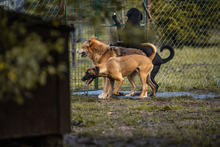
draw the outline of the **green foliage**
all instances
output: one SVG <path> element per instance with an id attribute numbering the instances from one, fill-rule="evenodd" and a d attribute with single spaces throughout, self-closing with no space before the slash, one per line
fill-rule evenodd
<path id="1" fill-rule="evenodd" d="M 220 2 L 216 0 L 206 1 L 207 0 L 199 1 L 188 1 L 176 0 L 172 1 L 156 0 L 151 2 L 151 14 L 154 21 L 151 25 L 157 28 L 158 36 L 160 37 L 164 44 L 171 44 L 173 43 L 181 45 L 182 44 L 196 44 L 207 43 L 211 36 L 208 32 L 213 29 L 218 29 L 218 24 L 220 13 Z M 211 43 L 216 43 L 215 41 Z"/>
<path id="2" fill-rule="evenodd" d="M 5 101 L 12 100 L 20 104 L 24 103 L 24 98 L 31 97 L 31 93 L 29 91 L 33 89 L 38 85 L 45 85 L 47 81 L 48 76 L 55 75 L 63 76 L 63 73 L 67 71 L 66 63 L 59 63 L 57 67 L 54 64 L 55 62 L 50 53 L 53 52 L 62 53 L 64 49 L 65 39 L 58 37 L 60 36 L 59 32 L 55 31 L 51 31 L 51 37 L 49 37 L 54 39 L 48 39 L 45 43 L 42 39 L 36 32 L 28 33 L 25 28 L 25 24 L 21 22 L 17 21 L 9 22 L 4 10 L 0 9 L 0 31 L 1 29 L 0 38 L 0 97 L 0 101 Z M 48 63 L 43 68 L 41 65 L 42 63 Z"/>

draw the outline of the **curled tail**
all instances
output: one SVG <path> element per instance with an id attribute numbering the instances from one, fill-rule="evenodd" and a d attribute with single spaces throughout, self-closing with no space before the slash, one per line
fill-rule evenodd
<path id="1" fill-rule="evenodd" d="M 165 45 L 160 48 L 160 52 L 161 52 L 165 49 L 167 49 L 171 52 L 170 53 L 169 57 L 168 57 L 164 59 L 162 59 L 163 63 L 162 64 L 166 63 L 167 62 L 173 58 L 175 53 L 174 54 L 174 50 L 171 46 L 167 45 Z"/>
<path id="2" fill-rule="evenodd" d="M 149 43 L 142 43 L 141 46 L 146 46 L 150 47 L 153 51 L 151 56 L 148 57 L 152 60 L 153 60 L 156 54 L 156 48 L 153 44 Z"/>

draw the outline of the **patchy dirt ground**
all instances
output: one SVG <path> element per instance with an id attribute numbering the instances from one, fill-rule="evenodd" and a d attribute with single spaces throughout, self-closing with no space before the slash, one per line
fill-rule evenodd
<path id="1" fill-rule="evenodd" d="M 121 98 L 113 98 L 110 100 L 100 100 L 95 97 L 90 97 L 82 95 L 72 95 L 71 108 L 71 115 L 72 133 L 64 136 L 64 144 L 66 147 L 85 146 L 114 146 L 118 147 L 125 146 L 131 147 L 142 146 L 216 146 L 220 146 L 220 97 L 216 92 L 214 97 L 198 98 L 194 98 L 188 95 L 179 96 L 163 97 L 149 98 L 141 100 Z"/>

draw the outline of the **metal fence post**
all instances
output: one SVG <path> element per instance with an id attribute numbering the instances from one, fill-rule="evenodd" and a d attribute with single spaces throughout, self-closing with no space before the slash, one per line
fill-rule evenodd
<path id="1" fill-rule="evenodd" d="M 99 0 L 95 0 L 95 13 L 98 14 L 99 12 L 99 7 L 98 9 L 99 4 Z M 99 35 L 97 30 L 98 30 L 97 26 L 95 26 L 95 36 L 99 38 Z M 98 78 L 96 78 L 95 81 L 95 88 L 97 91 L 98 87 Z"/>
<path id="2" fill-rule="evenodd" d="M 146 19 L 147 28 L 148 26 L 149 28 L 150 22 L 150 0 L 146 0 L 146 6 L 148 13 Z"/>
<path id="3" fill-rule="evenodd" d="M 151 15 L 150 14 L 150 0 L 144 0 L 143 6 L 144 4 L 145 13 L 143 14 L 146 14 L 146 18 L 144 19 L 145 23 L 144 21 L 145 25 L 145 28 L 143 29 L 145 29 L 147 34 L 146 35 L 146 41 L 148 39 L 148 35 L 150 24 Z"/>
<path id="4" fill-rule="evenodd" d="M 76 51 L 76 34 L 74 30 L 72 33 L 72 52 L 71 50 L 72 54 L 72 67 L 75 67 L 75 63 Z M 75 28 L 74 24 L 72 22 L 71 27 L 74 28 Z"/>
<path id="5" fill-rule="evenodd" d="M 148 12 L 144 11 L 144 18 L 143 16 L 144 20 L 143 18 L 144 27 L 145 32 L 146 30 L 146 23 L 147 13 Z M 146 6 L 146 0 L 143 0 L 145 1 L 142 3 L 145 10 Z"/>

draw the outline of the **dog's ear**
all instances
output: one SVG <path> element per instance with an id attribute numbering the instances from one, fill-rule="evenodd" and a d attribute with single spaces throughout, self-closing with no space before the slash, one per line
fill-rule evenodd
<path id="1" fill-rule="evenodd" d="M 88 46 L 91 46 L 93 43 L 94 42 L 90 39 L 86 40 L 88 41 Z"/>
<path id="2" fill-rule="evenodd" d="M 97 66 L 96 65 L 94 69 L 96 74 L 98 75 L 100 70 L 101 69 Z"/>
<path id="3" fill-rule="evenodd" d="M 98 38 L 94 36 L 90 39 L 94 40 L 98 40 Z"/>
<path id="4" fill-rule="evenodd" d="M 88 43 L 89 44 L 90 44 L 92 40 L 91 39 L 87 39 Z"/>
<path id="5" fill-rule="evenodd" d="M 90 38 L 92 39 L 88 39 L 89 46 L 92 46 L 93 42 L 93 40 L 97 40 L 99 38 L 95 37 Z"/>
<path id="6" fill-rule="evenodd" d="M 127 16 L 128 17 L 132 14 L 133 10 L 134 9 L 130 9 L 127 13 L 126 17 Z"/>

